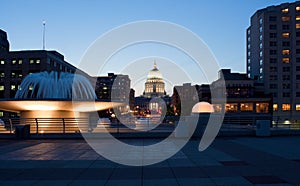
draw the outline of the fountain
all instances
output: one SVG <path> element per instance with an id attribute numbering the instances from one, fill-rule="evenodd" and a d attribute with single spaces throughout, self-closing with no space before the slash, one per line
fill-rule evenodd
<path id="1" fill-rule="evenodd" d="M 20 86 L 16 94 L 14 99 L 6 99 L 0 100 L 0 110 L 20 113 L 20 119 L 29 118 L 41 119 L 44 118 L 89 118 L 92 113 L 95 113 L 100 110 L 105 110 L 121 104 L 118 103 L 98 101 L 94 90 L 88 79 L 81 75 L 61 72 L 41 72 L 31 74 L 25 77 Z"/>

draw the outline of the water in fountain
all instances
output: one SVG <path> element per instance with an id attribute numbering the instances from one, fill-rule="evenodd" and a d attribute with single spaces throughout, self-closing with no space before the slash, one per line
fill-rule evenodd
<path id="1" fill-rule="evenodd" d="M 25 77 L 20 86 L 15 96 L 16 99 L 63 99 L 84 100 L 95 100 L 96 96 L 93 88 L 88 79 L 82 75 L 69 73 L 61 72 L 60 73 L 52 71 L 53 72 L 46 72 L 34 73 L 29 75 Z"/>

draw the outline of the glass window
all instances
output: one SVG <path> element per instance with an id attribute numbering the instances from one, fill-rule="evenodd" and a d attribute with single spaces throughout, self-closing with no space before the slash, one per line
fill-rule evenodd
<path id="1" fill-rule="evenodd" d="M 222 105 L 220 104 L 213 104 L 214 110 L 216 112 L 221 112 L 222 110 Z"/>
<path id="2" fill-rule="evenodd" d="M 269 33 L 269 37 L 272 38 L 276 38 L 277 37 L 277 33 Z"/>
<path id="3" fill-rule="evenodd" d="M 270 89 L 277 89 L 278 85 L 276 84 L 271 84 L 269 85 Z"/>
<path id="4" fill-rule="evenodd" d="M 288 8 L 284 8 L 283 10 L 282 8 L 282 13 L 288 13 L 289 11 L 289 9 Z"/>
<path id="5" fill-rule="evenodd" d="M 2 58 L 0 61 L 1 66 L 2 65 L 6 64 L 5 63 L 5 62 Z"/>
<path id="6" fill-rule="evenodd" d="M 34 62 L 33 58 L 32 60 L 31 58 L 29 61 L 30 64 L 33 64 Z"/>
<path id="7" fill-rule="evenodd" d="M 290 67 L 283 67 L 283 72 L 290 72 Z"/>
<path id="8" fill-rule="evenodd" d="M 300 66 L 296 66 L 296 71 L 300 71 Z"/>
<path id="9" fill-rule="evenodd" d="M 277 28 L 277 26 L 273 24 L 270 24 L 269 27 L 270 30 L 276 30 Z"/>
<path id="10" fill-rule="evenodd" d="M 277 80 L 277 75 L 270 75 L 269 79 L 272 80 Z"/>
<path id="11" fill-rule="evenodd" d="M 282 19 L 282 21 L 287 22 L 285 21 L 290 21 L 291 17 L 289 16 L 283 16 Z"/>
<path id="12" fill-rule="evenodd" d="M 39 64 L 40 63 L 40 59 L 36 59 L 36 64 Z"/>
<path id="13" fill-rule="evenodd" d="M 285 111 L 289 111 L 291 109 L 291 105 L 289 104 L 282 104 L 282 110 Z"/>
<path id="14" fill-rule="evenodd" d="M 22 63 L 22 59 L 19 59 L 18 62 L 19 65 L 23 64 Z"/>
<path id="15" fill-rule="evenodd" d="M 288 41 L 283 41 L 282 44 L 284 46 L 290 46 L 290 42 Z"/>
<path id="16" fill-rule="evenodd" d="M 290 92 L 283 92 L 283 97 L 290 97 Z"/>
<path id="17" fill-rule="evenodd" d="M 300 19 L 300 15 L 297 15 L 296 17 L 296 21 L 299 21 Z"/>
<path id="18" fill-rule="evenodd" d="M 11 85 L 11 90 L 16 90 L 16 86 L 15 85 Z"/>
<path id="19" fill-rule="evenodd" d="M 277 58 L 270 58 L 270 63 L 277 63 Z"/>
<path id="20" fill-rule="evenodd" d="M 277 46 L 277 42 L 273 41 L 270 41 L 270 46 Z"/>
<path id="21" fill-rule="evenodd" d="M 240 106 L 240 110 L 243 112 L 252 112 L 253 110 L 253 103 L 241 103 Z"/>
<path id="22" fill-rule="evenodd" d="M 286 49 L 284 49 L 283 51 L 282 49 L 282 54 L 285 55 L 289 55 L 290 54 L 290 50 Z"/>
<path id="23" fill-rule="evenodd" d="M 17 63 L 17 60 L 16 59 L 12 59 L 12 63 L 13 65 Z"/>
<path id="24" fill-rule="evenodd" d="M 269 111 L 269 103 L 256 103 L 256 112 L 259 113 L 268 113 Z"/>
<path id="25" fill-rule="evenodd" d="M 298 22 L 296 25 L 296 29 L 299 29 L 300 28 L 300 24 Z"/>
<path id="26" fill-rule="evenodd" d="M 270 55 L 276 55 L 277 54 L 277 50 L 271 50 L 269 51 Z"/>
<path id="27" fill-rule="evenodd" d="M 289 30 L 289 25 L 282 25 L 282 29 L 285 30 Z"/>
<path id="28" fill-rule="evenodd" d="M 270 69 L 270 72 L 277 72 L 277 67 L 270 66 L 272 67 L 268 68 Z"/>
<path id="29" fill-rule="evenodd" d="M 300 104 L 296 104 L 296 111 L 300 111 Z"/>
<path id="30" fill-rule="evenodd" d="M 282 62 L 288 64 L 290 62 L 289 58 L 282 58 Z"/>
<path id="31" fill-rule="evenodd" d="M 284 80 L 290 80 L 290 75 L 283 75 L 282 78 Z"/>
<path id="32" fill-rule="evenodd" d="M 236 103 L 229 103 L 231 104 L 226 104 L 225 107 L 225 111 L 228 112 L 237 112 L 238 110 L 238 104 Z"/>
<path id="33" fill-rule="evenodd" d="M 300 97 L 300 92 L 296 92 L 296 97 Z"/>
<path id="34" fill-rule="evenodd" d="M 296 9 L 296 11 L 300 11 L 300 6 L 297 6 Z"/>
<path id="35" fill-rule="evenodd" d="M 285 32 L 283 34 L 282 32 L 282 37 L 285 38 L 289 38 L 290 34 L 291 33 Z"/>
<path id="36" fill-rule="evenodd" d="M 4 91 L 4 85 L 0 85 L 0 91 Z"/>
<path id="37" fill-rule="evenodd" d="M 4 72 L 0 72 L 0 76 L 1 78 L 5 77 L 5 73 Z"/>
<path id="38" fill-rule="evenodd" d="M 269 21 L 276 21 L 277 17 L 275 16 L 270 16 L 269 19 Z"/>
<path id="39" fill-rule="evenodd" d="M 278 104 L 273 104 L 273 111 L 277 111 L 278 109 Z"/>

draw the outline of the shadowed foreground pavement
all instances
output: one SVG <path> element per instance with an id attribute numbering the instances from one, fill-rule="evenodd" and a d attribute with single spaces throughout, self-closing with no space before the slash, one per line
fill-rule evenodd
<path id="1" fill-rule="evenodd" d="M 199 140 L 192 140 L 179 152 L 170 159 L 154 165 L 143 167 L 132 167 L 119 165 L 103 158 L 90 148 L 88 144 L 83 140 L 78 139 L 74 140 L 25 140 L 21 141 L 13 140 L 0 140 L 0 185 L 129 185 L 209 185 L 276 185 L 280 186 L 289 185 L 300 185 L 300 137 L 281 137 L 259 138 L 242 137 L 240 138 L 217 138 L 211 147 L 203 152 L 198 151 Z M 131 143 L 152 142 L 156 140 L 148 139 L 125 139 Z"/>

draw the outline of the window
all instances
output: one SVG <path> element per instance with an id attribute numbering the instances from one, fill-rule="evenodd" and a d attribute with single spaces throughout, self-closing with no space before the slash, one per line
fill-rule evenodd
<path id="1" fill-rule="evenodd" d="M 15 85 L 11 85 L 11 90 L 16 90 L 16 86 Z"/>
<path id="2" fill-rule="evenodd" d="M 260 17 L 259 23 L 262 24 L 263 23 L 263 19 L 261 18 Z"/>
<path id="3" fill-rule="evenodd" d="M 300 32 L 296 32 L 296 37 L 300 37 Z"/>
<path id="4" fill-rule="evenodd" d="M 29 62 L 31 64 L 33 64 L 34 63 L 34 59 L 30 59 Z"/>
<path id="5" fill-rule="evenodd" d="M 282 55 L 289 55 L 290 54 L 290 50 L 286 49 L 285 49 L 283 50 L 282 51 Z"/>
<path id="6" fill-rule="evenodd" d="M 290 21 L 291 17 L 289 16 L 283 16 L 282 19 L 283 23 L 284 22 Z"/>
<path id="7" fill-rule="evenodd" d="M 300 7 L 298 5 L 296 8 L 296 11 L 300 11 Z"/>
<path id="8" fill-rule="evenodd" d="M 300 15 L 297 15 L 296 17 L 296 21 L 299 21 L 300 19 Z"/>
<path id="9" fill-rule="evenodd" d="M 264 60 L 260 59 L 260 65 L 263 65 L 263 61 Z"/>
<path id="10" fill-rule="evenodd" d="M 22 63 L 22 59 L 19 59 L 18 62 L 19 65 L 23 64 Z"/>
<path id="11" fill-rule="evenodd" d="M 278 20 L 277 19 L 277 17 L 275 16 L 270 16 L 269 19 L 270 22 Z"/>
<path id="12" fill-rule="evenodd" d="M 11 72 L 11 77 L 14 78 L 16 77 L 16 73 L 15 72 Z"/>
<path id="13" fill-rule="evenodd" d="M 289 11 L 289 9 L 287 8 L 285 8 L 281 10 L 283 14 L 284 13 L 288 13 Z"/>
<path id="14" fill-rule="evenodd" d="M 270 44 L 270 46 L 277 46 L 277 42 L 271 41 Z"/>
<path id="15" fill-rule="evenodd" d="M 282 78 L 284 80 L 290 80 L 290 75 L 283 75 Z"/>
<path id="16" fill-rule="evenodd" d="M 300 71 L 300 66 L 296 66 L 296 71 Z"/>
<path id="17" fill-rule="evenodd" d="M 296 58 L 296 62 L 299 63 L 300 63 L 300 58 Z"/>
<path id="18" fill-rule="evenodd" d="M 236 103 L 232 103 L 230 104 L 226 104 L 225 107 L 225 111 L 228 112 L 237 112 L 238 110 L 238 104 Z"/>
<path id="19" fill-rule="evenodd" d="M 5 77 L 5 73 L 4 72 L 0 72 L 0 76 L 1 78 Z"/>
<path id="20" fill-rule="evenodd" d="M 270 70 L 270 72 L 277 72 L 277 67 L 272 67 L 271 65 Z"/>
<path id="21" fill-rule="evenodd" d="M 270 63 L 277 63 L 277 58 L 270 58 Z M 300 59 L 300 58 L 299 57 L 299 59 Z"/>
<path id="22" fill-rule="evenodd" d="M 269 33 L 269 37 L 272 38 L 276 38 L 277 37 L 277 33 Z"/>
<path id="23" fill-rule="evenodd" d="M 269 27 L 270 30 L 276 30 L 277 28 L 277 26 L 273 24 L 270 24 Z"/>
<path id="24" fill-rule="evenodd" d="M 282 58 L 282 62 L 286 64 L 288 64 L 290 62 L 289 58 Z"/>
<path id="25" fill-rule="evenodd" d="M 276 55 L 277 54 L 277 50 L 271 50 L 269 51 L 270 55 Z"/>
<path id="26" fill-rule="evenodd" d="M 296 92 L 296 97 L 300 97 L 300 92 Z"/>
<path id="27" fill-rule="evenodd" d="M 283 72 L 290 72 L 290 67 L 283 67 Z"/>
<path id="28" fill-rule="evenodd" d="M 290 92 L 283 92 L 283 97 L 290 97 Z"/>
<path id="29" fill-rule="evenodd" d="M 277 80 L 277 75 L 270 75 L 269 78 L 271 80 Z"/>
<path id="30" fill-rule="evenodd" d="M 300 44 L 300 40 L 296 40 L 296 45 L 299 46 Z"/>
<path id="31" fill-rule="evenodd" d="M 4 85 L 0 85 L 0 91 L 4 91 L 5 87 L 4 89 Z"/>
<path id="32" fill-rule="evenodd" d="M 277 89 L 278 85 L 276 84 L 271 84 L 269 85 L 270 89 Z"/>
<path id="33" fill-rule="evenodd" d="M 296 80 L 300 80 L 300 75 L 296 75 Z"/>
<path id="34" fill-rule="evenodd" d="M 276 98 L 277 96 L 277 92 L 274 92 L 270 94 L 273 96 L 271 97 Z"/>
<path id="35" fill-rule="evenodd" d="M 289 46 L 290 46 L 290 42 L 288 41 L 284 41 L 283 40 L 282 45 L 286 47 Z"/>
<path id="36" fill-rule="evenodd" d="M 273 111 L 277 111 L 278 109 L 278 104 L 273 104 Z"/>
<path id="37" fill-rule="evenodd" d="M 240 111 L 245 112 L 252 112 L 253 110 L 253 103 L 241 103 L 240 107 Z"/>
<path id="38" fill-rule="evenodd" d="M 300 49 L 296 49 L 296 54 L 300 54 Z"/>
<path id="39" fill-rule="evenodd" d="M 282 30 L 289 30 L 289 25 L 282 25 Z"/>
<path id="40" fill-rule="evenodd" d="M 300 24 L 298 22 L 296 25 L 296 29 L 300 29 Z"/>
<path id="41" fill-rule="evenodd" d="M 0 61 L 1 66 L 2 65 L 6 64 L 5 63 L 5 62 L 2 58 Z"/>
<path id="42" fill-rule="evenodd" d="M 282 110 L 285 111 L 289 111 L 291 108 L 290 104 L 282 104 Z"/>
<path id="43" fill-rule="evenodd" d="M 285 38 L 289 38 L 290 34 L 291 33 L 285 32 L 283 34 L 282 32 L 282 37 Z"/>
<path id="44" fill-rule="evenodd" d="M 299 89 L 300 89 L 300 83 L 296 83 L 296 88 Z"/>
<path id="45" fill-rule="evenodd" d="M 296 104 L 295 109 L 297 110 L 295 111 L 300 111 L 300 104 Z"/>
<path id="46" fill-rule="evenodd" d="M 17 63 L 17 60 L 16 59 L 12 59 L 12 61 L 11 61 L 13 65 Z"/>
<path id="47" fill-rule="evenodd" d="M 40 59 L 36 59 L 36 64 L 39 64 L 40 63 Z"/>
<path id="48" fill-rule="evenodd" d="M 259 113 L 268 113 L 269 109 L 269 104 L 267 103 L 256 103 L 256 112 Z"/>

